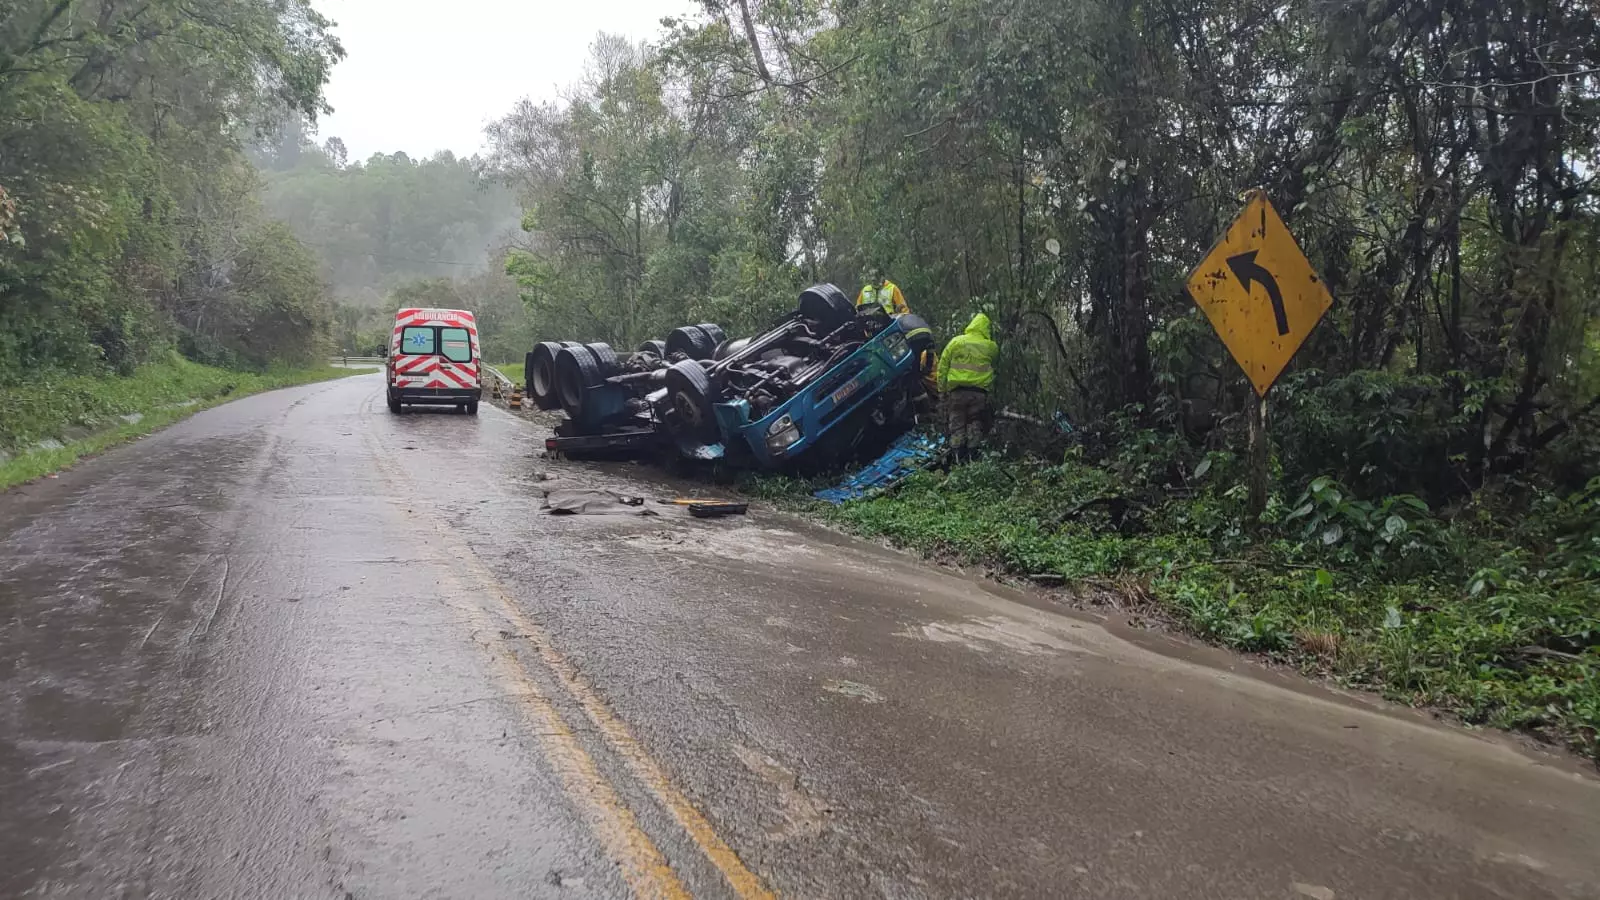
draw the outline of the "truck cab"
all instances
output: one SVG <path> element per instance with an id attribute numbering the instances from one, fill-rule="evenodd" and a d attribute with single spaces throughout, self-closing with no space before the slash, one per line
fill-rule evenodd
<path id="1" fill-rule="evenodd" d="M 751 420 L 749 403 L 742 398 L 714 405 L 719 423 L 728 435 L 749 450 L 751 456 L 761 468 L 781 468 L 800 458 L 822 453 L 821 464 L 847 454 L 874 427 L 890 429 L 897 435 L 910 426 L 914 417 L 913 394 L 921 384 L 916 353 L 908 341 L 907 332 L 922 325 L 920 319 L 909 317 L 892 321 L 862 347 L 758 419 Z"/>

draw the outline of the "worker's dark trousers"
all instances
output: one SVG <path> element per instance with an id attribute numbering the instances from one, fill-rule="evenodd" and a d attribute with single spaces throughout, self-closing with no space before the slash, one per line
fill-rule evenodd
<path id="1" fill-rule="evenodd" d="M 965 462 L 973 457 L 985 438 L 988 424 L 988 392 L 974 388 L 955 388 L 943 397 L 947 424 L 946 429 L 950 452 L 956 462 Z"/>

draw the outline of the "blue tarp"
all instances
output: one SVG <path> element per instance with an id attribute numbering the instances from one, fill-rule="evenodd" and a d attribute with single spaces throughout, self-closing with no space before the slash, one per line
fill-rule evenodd
<path id="1" fill-rule="evenodd" d="M 881 457 L 843 480 L 838 486 L 816 492 L 813 496 L 836 505 L 865 496 L 871 492 L 889 487 L 921 468 L 944 447 L 943 436 L 930 436 L 913 432 L 900 437 Z"/>

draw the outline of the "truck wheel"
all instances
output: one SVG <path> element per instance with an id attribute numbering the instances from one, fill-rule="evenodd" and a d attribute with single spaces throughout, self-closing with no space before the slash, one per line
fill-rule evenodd
<path id="1" fill-rule="evenodd" d="M 658 340 L 649 340 L 641 343 L 635 351 L 637 353 L 647 353 L 664 359 L 668 354 L 666 342 Z"/>
<path id="2" fill-rule="evenodd" d="M 583 345 L 593 355 L 601 373 L 602 378 L 608 377 L 618 374 L 622 369 L 617 355 L 608 343 L 598 342 Z"/>
<path id="3" fill-rule="evenodd" d="M 478 415 L 480 401 L 475 398 L 468 401 L 465 405 L 465 412 L 472 417 Z"/>
<path id="4" fill-rule="evenodd" d="M 717 361 L 721 361 L 741 351 L 751 343 L 751 338 L 743 338 L 734 340 L 725 340 L 719 344 L 713 358 Z"/>
<path id="5" fill-rule="evenodd" d="M 697 327 L 706 334 L 714 346 L 720 345 L 726 341 L 727 337 L 723 329 L 718 325 L 714 323 L 700 323 Z"/>
<path id="6" fill-rule="evenodd" d="M 396 396 L 390 395 L 386 398 L 389 411 L 393 414 L 400 414 L 404 411 L 401 401 Z"/>
<path id="7" fill-rule="evenodd" d="M 920 353 L 933 347 L 934 341 L 932 331 L 926 320 L 913 314 L 906 314 L 899 317 L 898 322 L 907 339 L 909 346 L 914 350 Z"/>
<path id="8" fill-rule="evenodd" d="M 672 331 L 666 342 L 668 354 L 682 353 L 694 360 L 702 360 L 709 359 L 714 355 L 717 344 L 699 326 L 683 326 Z"/>
<path id="9" fill-rule="evenodd" d="M 555 358 L 557 393 L 560 405 L 571 417 L 579 416 L 583 405 L 584 395 L 591 386 L 599 384 L 603 379 L 599 366 L 590 350 L 582 346 L 562 348 Z"/>
<path id="10" fill-rule="evenodd" d="M 797 310 L 801 317 L 814 321 L 825 331 L 830 332 L 849 322 L 856 315 L 854 305 L 835 285 L 825 283 L 812 286 L 800 294 Z"/>
<path id="11" fill-rule="evenodd" d="M 713 406 L 713 393 L 712 386 L 703 368 L 695 361 L 680 361 L 669 368 L 666 373 L 667 396 L 666 400 L 670 414 L 668 418 L 674 432 L 680 436 L 702 441 L 715 441 L 718 433 Z"/>
<path id="12" fill-rule="evenodd" d="M 554 409 L 559 406 L 558 389 L 555 366 L 555 357 L 567 344 L 555 342 L 541 342 L 527 355 L 526 368 L 527 393 L 533 398 L 536 405 L 542 409 Z"/>

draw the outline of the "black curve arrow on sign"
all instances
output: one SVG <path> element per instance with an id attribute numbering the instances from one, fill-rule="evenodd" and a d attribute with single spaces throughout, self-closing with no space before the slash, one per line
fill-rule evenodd
<path id="1" fill-rule="evenodd" d="M 1273 275 L 1256 262 L 1257 249 L 1227 258 L 1227 264 L 1244 288 L 1248 292 L 1253 281 L 1259 281 L 1267 291 L 1273 308 L 1278 333 L 1285 336 L 1290 332 L 1281 291 Z"/>

